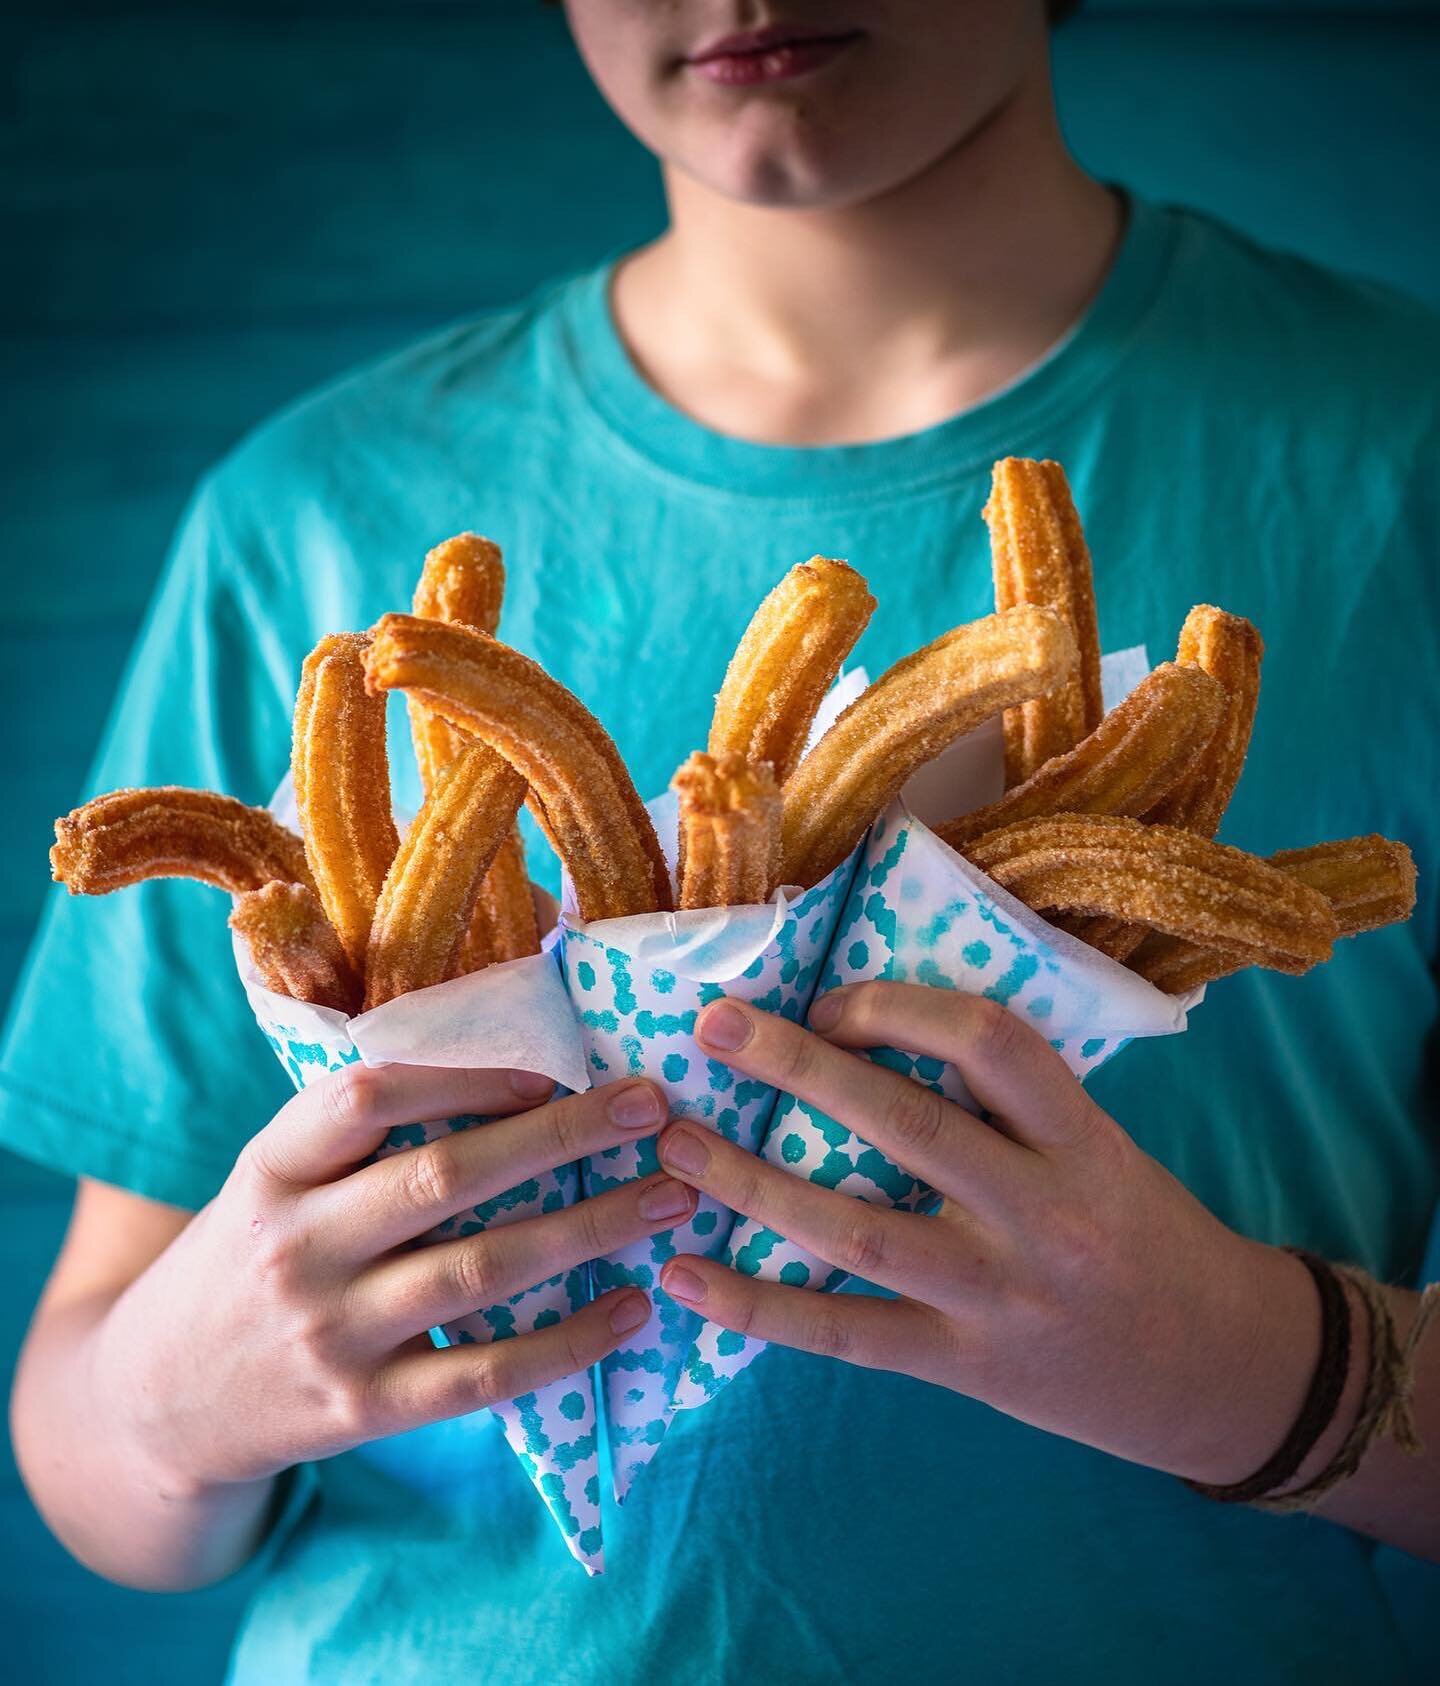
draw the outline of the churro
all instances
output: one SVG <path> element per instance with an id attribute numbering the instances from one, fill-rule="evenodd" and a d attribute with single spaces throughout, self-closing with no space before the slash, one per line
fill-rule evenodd
<path id="1" fill-rule="evenodd" d="M 471 626 L 492 636 L 497 632 L 503 599 L 505 577 L 501 551 L 490 540 L 465 532 L 438 545 L 427 554 L 413 597 L 413 613 L 420 617 Z M 424 792 L 429 792 L 440 770 L 459 755 L 465 744 L 466 736 L 411 696 L 407 701 L 414 746 Z"/>
<path id="2" fill-rule="evenodd" d="M 530 785 L 527 801 L 569 871 L 581 917 L 590 920 L 671 909 L 673 902 L 667 867 L 649 818 L 615 746 L 593 715 L 534 661 L 477 631 L 392 613 L 378 622 L 365 662 L 369 683 L 378 693 L 391 688 L 414 694 L 453 724 L 482 738 L 507 759 Z"/>
<path id="3" fill-rule="evenodd" d="M 197 880 L 237 894 L 257 889 L 275 878 L 309 885 L 312 881 L 301 840 L 266 812 L 217 793 L 176 787 L 122 789 L 91 800 L 55 822 L 56 841 L 49 854 L 53 876 L 74 894 L 100 895 L 153 878 L 177 877 Z"/>
<path id="4" fill-rule="evenodd" d="M 1239 780 L 1249 746 L 1258 701 L 1263 642 L 1252 622 L 1206 604 L 1193 607 L 1182 626 L 1176 660 L 1211 675 L 1224 689 L 1224 707 L 1218 726 L 1203 746 L 1198 744 L 1190 769 L 1143 816 L 1151 821 L 1182 827 L 1206 838 L 1214 836 Z"/>
<path id="5" fill-rule="evenodd" d="M 783 784 L 794 770 L 823 697 L 869 620 L 876 603 L 861 575 L 843 561 L 817 556 L 792 568 L 758 607 L 731 660 L 715 703 L 708 745 L 712 757 L 734 752 L 754 763 L 769 762 L 777 781 Z"/>
<path id="6" fill-rule="evenodd" d="M 540 953 L 541 936 L 520 831 L 513 826 L 497 852 L 480 887 L 471 923 L 454 962 L 453 975 L 464 975 L 491 965 Z"/>
<path id="7" fill-rule="evenodd" d="M 439 983 L 452 975 L 455 959 L 469 928 L 482 881 L 510 831 L 526 789 L 525 779 L 501 756 L 483 742 L 472 739 L 461 755 L 442 769 L 394 857 L 375 906 L 366 955 L 364 1005 L 367 1010 L 405 993 Z"/>
<path id="8" fill-rule="evenodd" d="M 983 513 L 990 530 L 996 609 L 1004 610 L 1023 603 L 1046 605 L 1062 617 L 1075 638 L 1078 660 L 1073 674 L 1055 690 L 1006 709 L 1004 719 L 1006 788 L 1023 783 L 1051 758 L 1068 752 L 1099 725 L 1102 716 L 1100 650 L 1090 553 L 1063 469 L 1057 462 L 1007 458 L 994 465 L 991 494 Z"/>
<path id="9" fill-rule="evenodd" d="M 751 764 L 741 753 L 711 754 L 696 751 L 678 771 L 672 783 L 679 799 L 679 906 L 686 909 L 748 905 L 765 901 L 778 881 L 782 802 L 779 787 L 768 763 Z"/>
<path id="10" fill-rule="evenodd" d="M 810 887 L 845 859 L 875 818 L 917 769 L 955 740 L 1001 710 L 1053 689 L 1072 674 L 1077 656 L 1073 636 L 1061 618 L 1049 608 L 1025 605 L 958 627 L 897 663 L 846 709 L 801 762 L 783 790 L 782 881 Z"/>
<path id="11" fill-rule="evenodd" d="M 1244 962 L 1298 974 L 1328 957 L 1339 929 L 1326 896 L 1263 860 L 1179 829 L 1116 816 L 1063 815 L 1019 822 L 974 841 L 964 852 L 975 865 L 1032 908 L 1109 916 L 1244 957 Z"/>
<path id="12" fill-rule="evenodd" d="M 1055 757 L 996 802 L 937 827 L 938 834 L 953 847 L 964 852 L 969 841 L 1017 821 L 1059 813 L 1141 815 L 1181 778 L 1219 723 L 1226 697 L 1220 684 L 1199 669 L 1166 662 L 1150 672 L 1076 748 Z"/>
<path id="13" fill-rule="evenodd" d="M 295 710 L 292 777 L 307 857 L 321 902 L 356 971 L 363 970 L 370 925 L 379 892 L 399 844 L 392 815 L 385 733 L 385 699 L 367 691 L 363 658 L 369 635 L 344 633 L 323 637 L 305 661 Z"/>
<path id="14" fill-rule="evenodd" d="M 1408 920 L 1415 903 L 1416 872 L 1412 854 L 1404 844 L 1371 834 L 1277 853 L 1268 858 L 1272 867 L 1325 896 L 1335 917 L 1341 939 Z M 1181 993 L 1228 976 L 1250 964 L 1247 959 L 1223 948 L 1205 947 L 1175 936 L 1149 935 L 1130 961 L 1133 969 L 1168 993 Z"/>
<path id="15" fill-rule="evenodd" d="M 239 895 L 229 919 L 230 926 L 245 940 L 258 976 L 266 989 L 290 998 L 352 1014 L 361 1010 L 362 985 L 315 893 L 307 884 L 277 881 Z"/>
<path id="16" fill-rule="evenodd" d="M 501 552 L 491 541 L 467 532 L 444 542 L 428 553 L 413 598 L 415 616 L 469 626 L 493 636 L 497 631 L 503 603 L 505 576 Z M 540 936 L 519 830 L 514 828 L 496 855 L 475 900 L 472 922 L 453 963 L 456 976 L 539 952 Z M 423 790 L 428 794 L 440 772 L 474 740 L 412 696 L 406 699 Z"/>

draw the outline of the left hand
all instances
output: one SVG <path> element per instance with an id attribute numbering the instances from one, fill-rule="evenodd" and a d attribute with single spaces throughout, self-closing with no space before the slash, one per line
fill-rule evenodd
<path id="1" fill-rule="evenodd" d="M 1229 1231 L 1100 1109 L 1042 1037 L 992 1001 L 924 987 L 875 982 L 836 991 L 817 1004 L 810 1031 L 736 1001 L 713 1002 L 698 1019 L 696 1037 L 714 1058 L 819 1107 L 944 1195 L 942 1211 L 929 1217 L 877 1208 L 787 1173 L 701 1128 L 673 1123 L 659 1139 L 664 1169 L 843 1269 L 896 1293 L 897 1299 L 829 1294 L 757 1280 L 690 1254 L 669 1261 L 660 1280 L 671 1295 L 723 1326 L 772 1342 L 918 1377 L 971 1396 L 1025 1422 L 1179 1475 L 1225 1484 L 1250 1476 L 1282 1441 L 1302 1402 L 1319 1349 L 1319 1310 L 1309 1275 L 1297 1259 Z M 985 1122 L 907 1078 L 845 1050 L 891 1046 L 953 1063 L 989 1117 Z"/>

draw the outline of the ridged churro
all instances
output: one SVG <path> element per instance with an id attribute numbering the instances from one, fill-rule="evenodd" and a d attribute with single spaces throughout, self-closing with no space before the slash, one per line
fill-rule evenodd
<path id="1" fill-rule="evenodd" d="M 785 783 L 803 754 L 806 738 L 825 694 L 869 620 L 876 603 L 861 575 L 843 561 L 817 556 L 790 569 L 757 609 L 732 657 L 715 704 L 707 751 L 715 757 L 734 752 L 754 763 L 769 762 L 779 783 Z"/>
<path id="2" fill-rule="evenodd" d="M 1001 710 L 1054 689 L 1072 674 L 1076 659 L 1074 638 L 1061 618 L 1049 608 L 1025 605 L 958 627 L 894 665 L 849 706 L 802 761 L 784 788 L 782 881 L 810 887 L 841 863 L 912 773 L 955 740 Z"/>
<path id="3" fill-rule="evenodd" d="M 213 792 L 176 787 L 122 789 L 91 800 L 55 822 L 56 841 L 49 854 L 53 876 L 74 894 L 100 895 L 153 878 L 174 877 L 194 879 L 237 894 L 257 889 L 275 878 L 309 885 L 312 881 L 301 840 L 265 811 Z"/>
<path id="4" fill-rule="evenodd" d="M 351 1014 L 360 1010 L 363 987 L 313 889 L 302 883 L 273 881 L 238 897 L 228 923 L 245 940 L 258 976 L 267 989 L 287 997 Z"/>
<path id="5" fill-rule="evenodd" d="M 1168 662 L 1151 671 L 1078 746 L 1047 761 L 1036 773 L 992 804 L 937 827 L 938 835 L 962 853 L 970 840 L 1020 820 L 1061 813 L 1141 815 L 1181 777 L 1217 727 L 1226 701 L 1220 684 L 1197 668 Z"/>
<path id="6" fill-rule="evenodd" d="M 463 533 L 435 547 L 427 555 L 413 598 L 413 613 L 419 617 L 469 626 L 493 636 L 499 625 L 506 577 L 499 547 L 474 533 Z M 540 936 L 520 834 L 516 828 L 498 851 L 475 902 L 472 924 L 453 962 L 456 976 L 539 952 Z M 428 794 L 441 771 L 473 740 L 414 697 L 406 697 L 423 790 Z"/>
<path id="7" fill-rule="evenodd" d="M 493 964 L 515 960 L 541 952 L 541 935 L 519 830 L 513 826 L 497 852 L 480 887 L 471 923 L 454 962 L 453 975 L 464 975 Z"/>
<path id="8" fill-rule="evenodd" d="M 535 662 L 480 632 L 393 613 L 378 622 L 365 661 L 369 682 L 378 693 L 391 688 L 418 694 L 424 703 L 454 724 L 486 741 L 513 765 L 530 786 L 528 802 L 569 871 L 582 919 L 591 920 L 670 909 L 673 905 L 668 870 L 651 822 L 615 746 L 593 715 Z"/>
<path id="9" fill-rule="evenodd" d="M 1263 642 L 1252 622 L 1209 605 L 1197 605 L 1186 617 L 1179 640 L 1176 662 L 1208 673 L 1223 687 L 1225 702 L 1219 725 L 1202 748 L 1197 744 L 1194 759 L 1186 774 L 1143 816 L 1151 821 L 1182 827 L 1204 837 L 1214 837 L 1238 782 L 1248 750 L 1258 702 Z"/>
<path id="10" fill-rule="evenodd" d="M 1142 817 L 1148 820 L 1177 826 L 1213 838 L 1241 775 L 1253 727 L 1258 700 L 1263 643 L 1253 623 L 1209 605 L 1192 608 L 1181 630 L 1176 662 L 1201 669 L 1223 686 L 1224 706 L 1218 725 L 1206 744 L 1197 745 L 1181 778 Z M 1145 928 L 1112 919 L 1061 918 L 1064 928 L 1117 960 L 1125 961 L 1147 936 Z"/>
<path id="11" fill-rule="evenodd" d="M 1078 660 L 1071 678 L 1051 692 L 1006 709 L 1004 718 L 1006 788 L 1023 783 L 1051 758 L 1068 752 L 1099 725 L 1102 716 L 1100 652 L 1091 557 L 1063 468 L 1057 462 L 1007 458 L 994 465 L 991 494 L 983 513 L 990 530 L 996 609 L 1003 610 L 1025 603 L 1047 606 L 1062 617 L 1075 638 Z"/>
<path id="12" fill-rule="evenodd" d="M 765 902 L 778 881 L 782 802 L 778 785 L 768 763 L 751 764 L 741 753 L 713 755 L 696 751 L 679 770 L 672 782 L 679 801 L 679 906 L 686 909 L 748 905 Z"/>
<path id="13" fill-rule="evenodd" d="M 384 698 L 367 691 L 363 658 L 368 641 L 367 634 L 343 633 L 323 637 L 305 661 L 295 710 L 292 777 L 307 857 L 321 902 L 356 971 L 363 969 L 374 905 L 399 844 L 391 809 Z"/>
<path id="14" fill-rule="evenodd" d="M 1342 939 L 1409 919 L 1415 903 L 1416 871 L 1411 851 L 1403 844 L 1372 834 L 1280 852 L 1268 858 L 1272 867 L 1325 896 L 1333 912 Z M 1132 968 L 1168 993 L 1181 993 L 1244 969 L 1248 960 L 1229 951 L 1159 934 L 1148 936 L 1131 961 Z"/>
<path id="15" fill-rule="evenodd" d="M 413 597 L 413 613 L 420 617 L 471 626 L 492 636 L 497 632 L 503 599 L 505 577 L 501 551 L 490 540 L 465 532 L 438 545 L 427 554 Z M 412 734 L 423 790 L 429 792 L 440 770 L 458 755 L 465 745 L 465 735 L 413 698 L 407 698 Z"/>
<path id="16" fill-rule="evenodd" d="M 526 789 L 525 779 L 486 743 L 472 739 L 468 747 L 441 771 L 400 846 L 378 897 L 370 930 L 365 969 L 365 1009 L 373 1008 L 399 995 L 441 982 L 453 975 L 454 961 L 469 928 L 482 881 L 510 831 Z"/>
<path id="17" fill-rule="evenodd" d="M 1019 822 L 974 841 L 964 852 L 975 865 L 1032 908 L 1110 916 L 1244 957 L 1244 963 L 1297 973 L 1327 958 L 1338 933 L 1337 921 L 1325 896 L 1263 860 L 1179 829 L 1121 817 L 1065 815 Z"/>

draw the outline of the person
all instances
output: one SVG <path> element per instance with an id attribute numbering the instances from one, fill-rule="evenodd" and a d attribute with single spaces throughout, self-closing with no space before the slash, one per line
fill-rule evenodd
<path id="1" fill-rule="evenodd" d="M 232 1661 L 233 1680 L 533 1680 L 1402 1679 L 1408 1667 L 1377 1540 L 1422 1557 L 1440 1552 L 1440 1338 L 1416 1347 L 1410 1415 L 1420 1456 L 1381 1435 L 1308 1525 L 1194 1490 L 1243 1487 L 1293 1431 L 1333 1322 L 1295 1245 L 1394 1283 L 1418 1283 L 1437 1196 L 1435 865 L 1440 861 L 1436 548 L 1437 322 L 1422 309 L 1087 177 L 1057 131 L 1041 0 L 852 0 L 845 6 L 569 0 L 572 31 L 600 90 L 662 164 L 670 221 L 651 245 L 351 375 L 262 427 L 201 483 L 120 696 L 94 784 L 194 783 L 263 802 L 283 775 L 298 664 L 319 635 L 404 605 L 423 550 L 465 527 L 500 539 L 511 571 L 504 632 L 600 712 L 647 793 L 703 738 L 711 693 L 750 610 L 787 565 L 815 552 L 850 557 L 880 600 L 860 653 L 871 671 L 990 605 L 982 508 L 992 461 L 1009 453 L 1061 460 L 1090 531 L 1106 645 L 1168 654 L 1186 609 L 1207 600 L 1254 619 L 1269 644 L 1260 721 L 1225 836 L 1260 851 L 1376 829 L 1411 843 L 1422 900 L 1411 923 L 1349 944 L 1304 980 L 1251 971 L 1216 986 L 1185 1035 L 1132 1046 L 1082 1090 L 1030 1028 L 986 1003 L 883 983 L 855 990 L 810 1031 L 719 1001 L 696 1029 L 714 1057 L 826 1107 L 944 1192 L 939 1217 L 887 1215 L 746 1162 L 719 1140 L 670 1124 L 656 1176 L 545 1219 L 429 1250 L 404 1250 L 443 1213 L 662 1121 L 659 1094 L 640 1083 L 554 1100 L 524 1074 L 357 1067 L 286 1102 L 235 983 L 222 915 L 188 884 L 49 908 L 5 1044 L 3 1139 L 80 1179 L 73 1220 L 23 1353 L 12 1413 L 24 1477 L 56 1534 L 97 1572 L 142 1588 L 195 1587 L 270 1553 Z M 427 1326 L 674 1221 L 703 1187 L 883 1290 L 825 1297 L 677 1259 L 665 1285 L 714 1319 L 777 1344 L 708 1407 L 682 1416 L 606 1535 L 610 1572 L 589 1582 L 570 1560 L 482 1407 L 599 1359 L 646 1310 L 640 1289 L 617 1289 L 560 1325 L 488 1348 L 429 1349 Z M 1280 1497 L 1331 1467 L 1364 1404 L 1368 1318 L 1414 1327 L 1417 1293 L 1336 1278 L 1354 1321 L 1341 1398 Z M 986 1126 L 856 1055 L 884 1043 L 955 1061 L 992 1117 Z M 365 1164 L 388 1126 L 467 1111 L 504 1116 L 433 1148 Z"/>

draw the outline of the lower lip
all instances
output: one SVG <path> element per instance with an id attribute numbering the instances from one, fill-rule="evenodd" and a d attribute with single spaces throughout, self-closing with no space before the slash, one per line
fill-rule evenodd
<path id="1" fill-rule="evenodd" d="M 691 63 L 689 67 L 702 77 L 722 86 L 747 87 L 791 80 L 819 69 L 833 60 L 852 44 L 855 36 L 790 43 L 766 51 L 727 54 Z"/>

